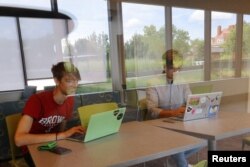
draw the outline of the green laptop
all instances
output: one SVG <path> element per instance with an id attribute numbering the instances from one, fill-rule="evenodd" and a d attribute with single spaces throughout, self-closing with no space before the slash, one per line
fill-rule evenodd
<path id="1" fill-rule="evenodd" d="M 119 108 L 117 109 L 108 111 L 95 114 L 91 115 L 88 125 L 86 133 L 84 135 L 82 134 L 76 133 L 67 139 L 75 141 L 84 142 L 86 142 L 94 140 L 108 135 L 116 133 L 119 131 L 122 121 L 123 120 L 126 108 Z M 83 120 L 81 120 L 81 121 L 83 125 Z"/>

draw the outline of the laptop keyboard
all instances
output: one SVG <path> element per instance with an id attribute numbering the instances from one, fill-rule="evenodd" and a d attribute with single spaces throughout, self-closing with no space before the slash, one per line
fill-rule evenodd
<path id="1" fill-rule="evenodd" d="M 76 133 L 71 136 L 70 137 L 70 138 L 78 140 L 84 140 L 85 134 Z"/>
<path id="2" fill-rule="evenodd" d="M 180 115 L 175 117 L 180 118 L 182 118 L 183 120 L 184 116 L 185 115 Z"/>

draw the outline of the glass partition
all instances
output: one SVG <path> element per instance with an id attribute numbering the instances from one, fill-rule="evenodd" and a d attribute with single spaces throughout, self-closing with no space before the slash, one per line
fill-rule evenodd
<path id="1" fill-rule="evenodd" d="M 126 68 L 127 84 L 127 88 L 145 87 L 151 84 L 159 84 L 163 81 L 161 81 L 163 65 L 162 62 L 162 55 L 165 50 L 165 22 L 164 7 L 162 6 L 149 5 L 128 3 L 122 3 L 123 28 L 124 34 L 124 44 L 126 60 L 125 61 Z"/>
<path id="2" fill-rule="evenodd" d="M 96 0 L 92 1 L 86 0 L 77 0 L 73 1 L 63 0 L 59 0 L 58 3 L 58 8 L 60 13 L 68 14 L 73 20 L 69 21 L 67 27 L 69 31 L 68 37 L 64 39 L 65 46 L 64 55 L 64 59 L 72 61 L 79 69 L 82 80 L 80 82 L 80 86 L 79 91 L 82 92 L 112 90 L 111 78 L 110 55 L 109 56 L 110 44 L 108 26 L 108 17 L 107 2 L 102 0 Z"/>
<path id="3" fill-rule="evenodd" d="M 175 81 L 177 83 L 181 83 L 192 82 L 203 81 L 204 77 L 204 11 L 202 10 L 189 9 L 179 8 L 172 8 L 172 31 L 173 37 L 172 41 L 173 43 L 173 48 L 179 51 L 179 52 L 183 57 L 183 66 L 177 74 L 176 72 Z"/>
<path id="4" fill-rule="evenodd" d="M 236 42 L 235 44 L 236 36 L 236 14 L 221 12 L 217 12 L 213 11 L 211 15 L 212 15 L 211 23 L 212 27 L 211 42 L 211 79 L 213 80 L 229 78 L 233 78 L 235 73 L 234 72 L 235 69 L 234 64 L 235 52 Z"/>

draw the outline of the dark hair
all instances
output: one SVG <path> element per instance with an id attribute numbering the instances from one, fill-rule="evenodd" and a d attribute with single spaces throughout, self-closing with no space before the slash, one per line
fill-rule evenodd
<path id="1" fill-rule="evenodd" d="M 169 49 L 171 50 L 167 50 L 162 56 L 162 59 L 164 63 L 164 68 L 166 65 L 167 69 L 180 68 L 182 66 L 183 58 L 181 54 L 180 55 L 178 51 L 174 49 Z M 174 58 L 173 56 L 174 54 Z"/>
<path id="2" fill-rule="evenodd" d="M 67 74 L 73 74 L 79 81 L 81 78 L 79 72 L 79 71 L 72 63 L 68 62 L 61 62 L 57 63 L 58 64 L 52 66 L 51 71 L 53 75 L 53 77 L 59 79 L 57 80 L 61 80 L 64 75 Z"/>

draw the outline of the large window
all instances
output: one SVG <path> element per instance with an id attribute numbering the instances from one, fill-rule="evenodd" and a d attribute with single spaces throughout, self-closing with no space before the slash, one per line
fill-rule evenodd
<path id="1" fill-rule="evenodd" d="M 2 55 L 8 55 L 8 57 L 0 57 L 5 64 L 0 68 L 11 68 L 12 63 L 16 63 L 13 70 L 1 70 L 11 72 L 15 71 L 19 75 L 13 79 L 19 79 L 12 88 L 6 80 L 7 86 L 1 85 L 5 90 L 22 89 L 26 81 L 30 85 L 38 86 L 38 90 L 42 89 L 46 86 L 54 85 L 51 72 L 52 65 L 60 61 L 72 61 L 79 69 L 82 80 L 80 82 L 81 85 L 89 85 L 78 88 L 80 93 L 95 91 L 112 90 L 111 84 L 110 57 L 109 52 L 110 44 L 108 30 L 108 18 L 107 1 L 99 0 L 92 1 L 84 0 L 77 0 L 73 1 L 63 0 L 57 1 L 59 13 L 69 16 L 70 19 L 47 18 L 46 14 L 42 17 L 42 11 L 38 10 L 39 18 L 32 18 L 32 14 L 29 18 L 19 16 L 19 22 L 13 17 L 2 19 L 2 24 L 7 26 L 1 26 L 2 32 L 7 32 L 2 34 L 2 40 L 6 45 L 11 38 L 12 44 L 7 45 L 13 49 L 7 51 L 7 47 L 1 44 Z M 51 11 L 51 0 L 38 0 L 34 5 L 28 0 L 23 1 L 1 1 L 0 4 L 7 7 L 18 7 L 44 10 Z M 10 63 L 6 63 L 10 59 L 10 55 L 17 57 Z M 6 73 L 0 73 L 0 75 L 7 76 L 13 76 Z M 6 22 L 10 22 L 14 25 L 9 26 Z M 18 25 L 20 28 L 20 34 L 17 30 Z M 25 69 L 25 75 L 21 73 Z M 21 43 L 23 48 L 19 48 Z M 16 84 L 21 82 L 21 86 Z M 10 34 L 12 36 L 6 36 Z M 22 57 L 20 53 L 23 53 Z"/>
<path id="2" fill-rule="evenodd" d="M 108 31 L 107 1 L 99 0 L 91 1 L 83 0 L 70 1 L 66 0 L 58 1 L 58 8 L 59 12 L 67 15 L 73 19 L 64 21 L 59 20 L 43 21 L 44 25 L 50 26 L 46 30 L 48 31 L 42 38 L 43 40 L 34 44 L 37 46 L 41 45 L 41 42 L 46 42 L 42 44 L 50 45 L 45 49 L 40 47 L 42 53 L 37 53 L 36 55 L 41 58 L 47 55 L 50 55 L 46 65 L 42 65 L 38 70 L 43 70 L 44 77 L 48 76 L 52 62 L 56 62 L 64 60 L 67 61 L 72 61 L 78 68 L 80 72 L 81 78 L 79 89 L 79 93 L 91 92 L 92 91 L 111 90 L 111 84 L 109 60 L 109 47 L 110 47 Z M 40 80 L 41 83 L 53 84 L 52 80 Z M 37 26 L 35 31 L 45 33 L 45 30 L 40 30 Z M 40 35 L 33 35 L 34 39 L 41 38 Z M 39 67 L 31 63 L 30 66 Z M 95 84 L 85 86 L 81 84 Z M 41 24 L 41 19 L 38 24 Z M 31 62 L 34 61 L 30 59 Z"/>
<path id="3" fill-rule="evenodd" d="M 16 20 L 15 18 L 5 17 L 0 17 L 0 29 L 0 56 L 0 79 L 1 77 L 0 91 L 4 91 L 22 89 L 24 88 L 24 80 L 22 66 L 22 62 L 21 58 L 19 42 L 17 30 Z"/>
<path id="4" fill-rule="evenodd" d="M 176 73 L 175 78 L 175 82 L 179 83 L 188 82 L 203 81 L 204 77 L 203 67 L 204 65 L 204 11 L 200 10 L 187 9 L 181 8 L 172 8 L 172 34 L 173 38 L 172 41 L 174 49 L 178 50 L 183 57 L 183 66 L 180 72 Z"/>
<path id="5" fill-rule="evenodd" d="M 147 84 L 157 84 L 160 77 L 161 78 L 163 66 L 162 61 L 162 55 L 164 52 L 166 47 L 165 42 L 165 22 L 164 7 L 162 6 L 147 5 L 127 3 L 122 3 L 124 40 L 126 60 L 125 65 L 126 63 L 127 84 L 127 88 L 144 87 L 149 85 Z"/>
<path id="6" fill-rule="evenodd" d="M 242 54 L 242 76 L 246 76 L 249 77 L 250 75 L 250 68 L 249 70 L 250 66 L 250 15 L 244 15 L 243 26 L 243 37 Z"/>
<path id="7" fill-rule="evenodd" d="M 25 84 L 38 86 L 38 91 L 45 86 L 55 85 L 50 70 L 52 65 L 60 61 L 71 61 L 79 68 L 81 77 L 79 89 L 80 93 L 112 90 L 112 83 L 115 89 L 121 89 L 121 83 L 126 75 L 126 85 L 128 89 L 165 84 L 165 76 L 162 72 L 164 63 L 162 56 L 169 47 L 178 50 L 183 56 L 182 68 L 175 75 L 175 83 L 187 83 L 203 81 L 206 75 L 206 79 L 217 80 L 236 77 L 241 67 L 242 76 L 249 76 L 249 60 L 250 53 L 248 44 L 250 19 L 249 15 L 244 15 L 242 51 L 242 66 L 233 59 L 239 56 L 235 45 L 240 46 L 241 41 L 236 41 L 236 27 L 240 28 L 241 20 L 236 26 L 236 13 L 217 12 L 211 11 L 211 24 L 208 22 L 210 18 L 209 11 L 206 12 L 206 26 L 211 26 L 211 40 L 206 37 L 210 35 L 210 27 L 205 27 L 205 10 L 199 10 L 182 7 L 180 3 L 177 7 L 169 6 L 162 1 L 142 3 L 117 1 L 96 0 L 92 1 L 86 0 L 57 0 L 58 13 L 54 15 L 57 10 L 52 11 L 51 5 L 55 0 L 37 0 L 35 4 L 30 0 L 1 0 L 0 5 L 4 7 L 17 7 L 18 9 L 11 12 L 6 11 L 7 15 L 12 17 L 0 17 L 2 45 L 0 47 L 1 54 L 7 56 L 1 56 L 0 76 L 4 79 L 0 87 L 0 91 L 23 89 Z M 112 75 L 115 79 L 111 78 L 111 67 L 110 58 L 113 64 L 125 64 L 125 74 L 122 74 L 124 68 L 113 67 L 119 71 L 113 71 Z M 120 47 L 117 41 L 117 35 L 123 37 L 124 47 Z M 31 16 L 27 11 L 19 8 L 39 9 L 37 14 L 33 9 Z M 125 54 L 125 61 L 120 59 L 123 50 Z M 203 45 L 211 41 L 211 47 Z M 18 76 L 9 79 L 10 74 Z M 113 36 L 111 42 L 109 35 Z M 66 19 L 65 15 L 71 19 Z"/>
<path id="8" fill-rule="evenodd" d="M 230 78 L 234 77 L 235 71 L 234 73 L 235 67 L 234 68 L 235 49 L 236 45 L 235 41 L 236 33 L 236 15 L 231 13 L 217 12 L 212 12 L 212 26 L 211 47 L 211 79 L 215 80 L 217 79 L 221 79 Z"/>

